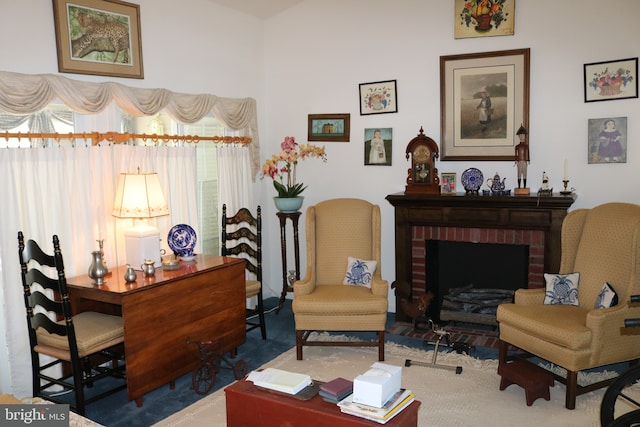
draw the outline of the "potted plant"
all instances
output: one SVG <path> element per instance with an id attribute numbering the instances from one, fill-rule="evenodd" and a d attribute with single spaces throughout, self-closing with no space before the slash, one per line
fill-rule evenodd
<path id="1" fill-rule="evenodd" d="M 287 136 L 281 144 L 281 151 L 266 161 L 262 168 L 263 176 L 268 176 L 273 179 L 273 184 L 279 196 L 273 198 L 276 206 L 280 211 L 287 212 L 294 212 L 300 209 L 303 198 L 301 194 L 308 187 L 301 182 L 297 182 L 296 175 L 298 162 L 307 158 L 319 158 L 326 162 L 325 146 L 320 147 L 309 143 L 300 145 L 295 141 L 295 137 Z"/>

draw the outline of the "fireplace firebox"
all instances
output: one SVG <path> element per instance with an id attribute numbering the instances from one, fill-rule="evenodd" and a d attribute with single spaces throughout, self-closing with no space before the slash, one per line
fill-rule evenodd
<path id="1" fill-rule="evenodd" d="M 516 289 L 529 287 L 529 245 L 519 244 L 466 242 L 442 240 L 426 240 L 425 276 L 426 280 L 426 292 L 432 292 L 435 296 L 430 305 L 427 315 L 437 322 L 444 320 L 462 321 L 474 323 L 495 324 L 495 311 L 499 303 L 512 301 L 513 293 Z"/>
<path id="2" fill-rule="evenodd" d="M 414 301 L 427 291 L 426 241 L 430 240 L 517 245 L 527 246 L 529 254 L 526 288 L 543 287 L 543 272 L 557 272 L 560 264 L 560 238 L 562 222 L 568 210 L 576 198 L 576 194 L 538 196 L 534 194 L 527 196 L 487 196 L 459 194 L 451 195 L 408 195 L 396 192 L 385 197 L 395 208 L 395 257 L 396 277 L 394 283 L 396 295 L 396 321 L 411 321 L 398 302 L 402 298 Z"/>

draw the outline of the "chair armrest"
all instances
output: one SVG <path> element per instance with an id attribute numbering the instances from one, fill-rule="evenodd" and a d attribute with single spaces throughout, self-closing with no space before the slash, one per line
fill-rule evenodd
<path id="1" fill-rule="evenodd" d="M 315 276 L 312 272 L 310 268 L 307 268 L 305 277 L 299 280 L 295 281 L 293 287 L 294 291 L 294 295 L 305 295 L 310 294 L 314 291 L 316 283 L 315 282 Z"/>
<path id="2" fill-rule="evenodd" d="M 374 295 L 383 296 L 388 296 L 389 285 L 387 280 L 383 280 L 381 277 L 373 276 L 371 284 L 371 290 Z"/>
<path id="3" fill-rule="evenodd" d="M 611 308 L 599 309 L 594 309 L 587 314 L 586 321 L 586 325 L 592 332 L 592 345 L 593 353 L 592 358 L 600 362 L 609 363 L 609 361 L 631 360 L 640 356 L 638 348 L 639 337 L 631 331 L 626 332 L 624 326 L 624 320 L 630 318 L 640 318 L 640 307 L 632 307 L 627 304 L 620 304 Z"/>
<path id="4" fill-rule="evenodd" d="M 536 288 L 534 289 L 518 289 L 515 293 L 515 304 L 522 305 L 542 305 L 544 302 L 545 292 L 545 288 Z"/>

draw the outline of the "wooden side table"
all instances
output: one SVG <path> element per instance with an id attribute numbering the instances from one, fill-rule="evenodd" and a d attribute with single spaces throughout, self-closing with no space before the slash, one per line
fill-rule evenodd
<path id="1" fill-rule="evenodd" d="M 282 268 L 283 285 L 276 313 L 278 314 L 286 298 L 287 293 L 293 291 L 293 289 L 288 282 L 286 229 L 286 225 L 287 219 L 291 220 L 293 229 L 294 247 L 295 271 L 296 280 L 300 280 L 300 267 L 299 244 L 298 224 L 301 213 L 299 210 L 295 212 L 278 212 L 275 214 L 279 217 L 281 242 Z"/>

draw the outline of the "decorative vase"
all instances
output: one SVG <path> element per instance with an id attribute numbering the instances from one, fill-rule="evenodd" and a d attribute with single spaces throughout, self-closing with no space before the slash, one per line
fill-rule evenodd
<path id="1" fill-rule="evenodd" d="M 301 207 L 303 203 L 303 197 L 296 197 L 288 198 L 274 197 L 274 202 L 277 209 L 281 212 L 289 213 L 298 211 Z"/>
<path id="2" fill-rule="evenodd" d="M 102 251 L 92 251 L 92 261 L 90 266 L 88 270 L 88 276 L 92 279 L 94 284 L 99 285 L 105 284 L 104 278 L 107 274 L 108 270 L 102 259 Z"/>

